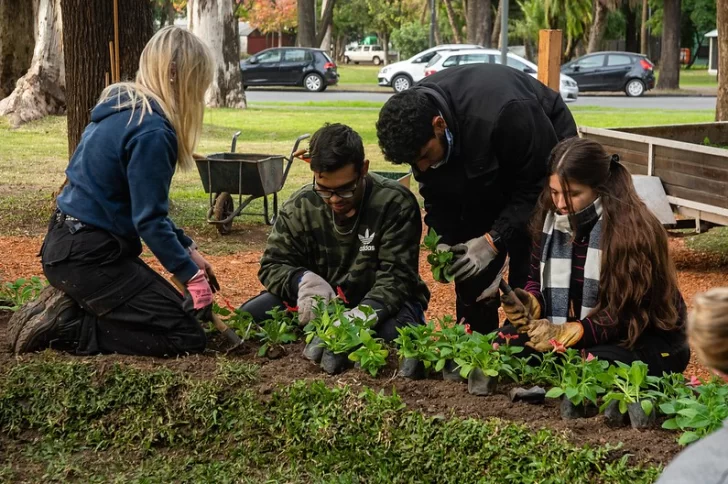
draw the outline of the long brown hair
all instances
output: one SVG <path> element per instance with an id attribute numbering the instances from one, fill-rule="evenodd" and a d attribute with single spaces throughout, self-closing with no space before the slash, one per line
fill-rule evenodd
<path id="1" fill-rule="evenodd" d="M 628 337 L 621 345 L 632 348 L 644 330 L 650 325 L 663 330 L 674 330 L 679 318 L 676 302 L 679 298 L 676 269 L 668 251 L 667 232 L 658 220 L 647 208 L 636 193 L 629 172 L 596 141 L 574 137 L 561 141 L 552 151 L 548 164 L 548 175 L 559 175 L 564 193 L 569 193 L 569 181 L 592 187 L 601 198 L 603 209 L 603 224 L 601 244 L 602 255 L 598 303 L 592 314 L 602 310 L 608 311 L 616 321 L 627 322 L 629 326 Z M 539 200 L 531 229 L 535 241 L 540 240 L 546 215 L 555 208 L 547 181 Z M 574 214 L 571 202 L 566 196 L 570 214 Z"/>

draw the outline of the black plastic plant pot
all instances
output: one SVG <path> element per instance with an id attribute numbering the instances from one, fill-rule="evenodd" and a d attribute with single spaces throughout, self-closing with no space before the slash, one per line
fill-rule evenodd
<path id="1" fill-rule="evenodd" d="M 607 404 L 604 412 L 605 420 L 606 425 L 613 428 L 622 427 L 629 425 L 629 417 L 628 413 L 622 414 L 619 409 L 619 401 L 613 400 Z"/>
<path id="2" fill-rule="evenodd" d="M 443 368 L 442 373 L 443 379 L 447 381 L 465 382 L 468 380 L 460 375 L 460 370 L 457 364 L 454 360 L 447 360 Z"/>
<path id="3" fill-rule="evenodd" d="M 491 377 L 483 373 L 481 369 L 475 367 L 470 373 L 468 379 L 468 392 L 473 395 L 481 396 L 485 396 L 494 394 L 498 383 L 498 377 Z"/>
<path id="4" fill-rule="evenodd" d="M 333 353 L 330 349 L 325 349 L 323 352 L 320 363 L 323 370 L 330 375 L 338 374 L 353 366 L 353 362 L 348 359 L 348 353 Z"/>
<path id="5" fill-rule="evenodd" d="M 400 376 L 411 379 L 421 379 L 425 378 L 425 367 L 423 362 L 416 358 L 405 358 L 400 361 L 399 372 Z"/>
<path id="6" fill-rule="evenodd" d="M 641 429 L 653 427 L 656 421 L 656 412 L 654 406 L 649 415 L 646 415 L 642 407 L 640 402 L 628 404 L 628 413 L 631 427 L 635 429 Z"/>
<path id="7" fill-rule="evenodd" d="M 514 388 L 508 393 L 512 403 L 523 402 L 533 404 L 542 404 L 545 400 L 546 392 L 544 388 L 538 386 L 534 386 L 528 389 L 520 387 Z"/>
<path id="8" fill-rule="evenodd" d="M 323 342 L 318 336 L 314 336 L 314 337 L 305 347 L 303 353 L 304 357 L 314 362 L 319 363 L 321 360 L 324 349 L 322 344 Z"/>
<path id="9" fill-rule="evenodd" d="M 560 407 L 561 417 L 566 420 L 584 418 L 590 418 L 598 414 L 598 408 L 593 405 L 585 404 L 574 405 L 565 395 L 562 399 Z"/>

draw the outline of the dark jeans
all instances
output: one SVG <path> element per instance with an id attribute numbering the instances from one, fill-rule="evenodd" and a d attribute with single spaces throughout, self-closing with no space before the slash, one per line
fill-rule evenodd
<path id="1" fill-rule="evenodd" d="M 83 310 L 83 322 L 76 354 L 113 353 L 154 356 L 168 356 L 202 352 L 206 344 L 206 337 L 203 329 L 194 316 L 183 309 L 183 297 L 173 286 L 140 259 L 141 247 L 138 241 L 122 239 L 104 230 L 70 221 L 59 221 L 53 216 L 41 252 L 44 273 L 51 285 L 63 291 L 76 301 Z"/>
<path id="2" fill-rule="evenodd" d="M 496 330 L 499 325 L 498 308 L 501 302 L 498 298 L 476 302 L 477 298 L 493 281 L 503 263 L 504 258 L 499 257 L 481 274 L 461 283 L 456 283 L 456 304 L 457 322 L 463 321 L 469 324 L 472 330 L 485 334 Z M 508 270 L 508 281 L 510 286 L 514 288 L 524 288 L 528 279 L 530 259 L 530 243 L 527 237 L 516 237 L 509 244 L 508 252 L 510 259 Z"/>
<path id="3" fill-rule="evenodd" d="M 424 324 L 424 312 L 420 304 L 416 302 L 414 303 L 406 302 L 397 315 L 384 321 L 379 321 L 374 328 L 378 336 L 388 342 L 390 342 L 399 336 L 396 329 L 409 325 L 415 325 Z M 283 307 L 283 300 L 277 296 L 264 290 L 257 296 L 251 299 L 242 305 L 240 310 L 249 312 L 256 323 L 271 318 L 266 313 L 275 307 Z"/>
<path id="4" fill-rule="evenodd" d="M 640 346 L 633 349 L 629 349 L 615 344 L 605 344 L 582 349 L 585 355 L 591 354 L 598 358 L 612 363 L 618 361 L 629 365 L 636 361 L 642 361 L 648 365 L 649 374 L 655 376 L 662 376 L 663 372 L 672 373 L 670 372 L 680 373 L 684 371 L 688 364 L 690 356 L 690 350 L 687 344 L 677 346 L 657 337 L 642 342 Z M 525 347 L 518 356 L 524 358 L 532 354 L 538 354 L 539 352 L 525 345 L 529 339 L 527 334 L 523 333 L 519 334 L 514 326 L 507 324 L 499 330 L 506 335 L 518 334 L 517 340 L 511 341 L 512 345 Z M 506 344 L 504 339 L 498 337 L 497 341 L 501 344 Z"/>

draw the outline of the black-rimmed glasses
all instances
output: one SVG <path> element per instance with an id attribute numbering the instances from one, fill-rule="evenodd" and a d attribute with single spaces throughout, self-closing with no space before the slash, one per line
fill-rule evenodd
<path id="1" fill-rule="evenodd" d="M 327 189 L 319 188 L 317 185 L 314 176 L 313 184 L 313 188 L 316 193 L 323 199 L 329 199 L 336 195 L 342 199 L 349 199 L 354 197 L 358 184 L 359 179 L 356 180 L 351 188 L 341 189 Z"/>

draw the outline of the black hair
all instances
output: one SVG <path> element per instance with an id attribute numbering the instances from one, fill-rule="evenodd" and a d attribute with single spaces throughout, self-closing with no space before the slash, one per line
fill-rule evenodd
<path id="1" fill-rule="evenodd" d="M 361 173 L 364 162 L 364 150 L 362 140 L 358 133 L 348 126 L 338 123 L 327 123 L 313 134 L 309 143 L 310 163 L 312 170 L 318 173 L 335 171 L 349 164 L 354 164 L 357 173 Z"/>
<path id="2" fill-rule="evenodd" d="M 432 119 L 439 115 L 439 111 L 426 94 L 415 89 L 401 92 L 391 97 L 382 108 L 376 125 L 379 144 L 386 159 L 395 164 L 413 164 L 419 159 L 422 148 L 435 136 Z"/>

